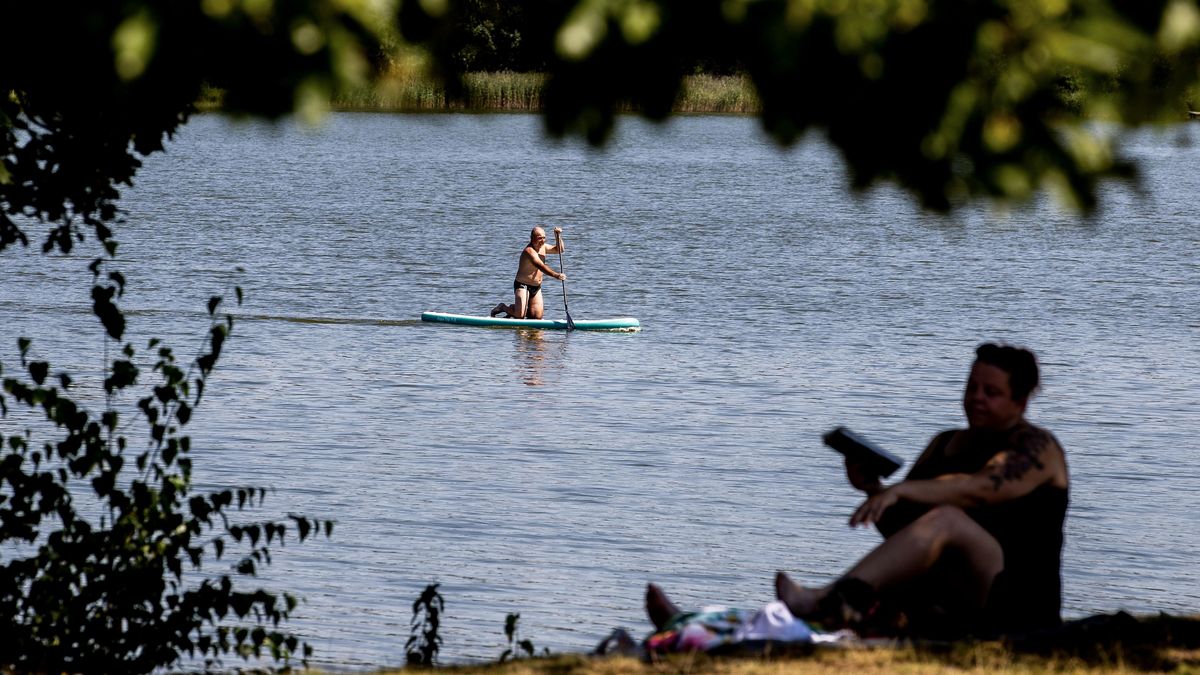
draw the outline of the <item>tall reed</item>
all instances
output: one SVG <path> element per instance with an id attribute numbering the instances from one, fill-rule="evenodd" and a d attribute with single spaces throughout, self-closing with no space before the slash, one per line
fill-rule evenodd
<path id="1" fill-rule="evenodd" d="M 374 85 L 341 92 L 333 98 L 332 107 L 336 110 L 379 111 L 472 111 L 497 112 L 540 111 L 543 103 L 542 93 L 547 78 L 543 73 L 493 72 L 469 73 L 463 77 L 463 90 L 459 96 L 449 96 L 444 86 L 432 78 L 412 73 L 390 74 Z M 752 114 L 760 111 L 759 99 L 748 77 L 739 75 L 730 76 L 694 75 L 685 78 L 674 110 L 685 113 L 719 113 Z M 624 110 L 630 110 L 630 106 L 620 106 Z"/>
<path id="2" fill-rule="evenodd" d="M 724 113 L 753 114 L 761 111 L 760 102 L 756 91 L 748 76 L 742 75 L 721 76 L 701 74 L 685 77 L 674 108 L 675 112 L 692 113 Z"/>
<path id="3" fill-rule="evenodd" d="M 331 107 L 335 110 L 397 112 L 445 111 L 514 112 L 541 111 L 543 103 L 543 90 L 547 79 L 544 74 L 505 71 L 469 73 L 464 76 L 462 92 L 455 96 L 449 96 L 444 85 L 421 70 L 406 68 L 394 68 L 376 83 L 341 91 L 332 96 Z M 760 102 L 752 82 L 744 75 L 721 76 L 701 74 L 684 77 L 673 111 L 680 113 L 709 113 L 754 114 L 760 111 Z M 205 111 L 221 110 L 224 95 L 221 90 L 206 86 L 196 106 Z M 636 110 L 631 105 L 619 105 L 618 110 L 626 112 Z"/>

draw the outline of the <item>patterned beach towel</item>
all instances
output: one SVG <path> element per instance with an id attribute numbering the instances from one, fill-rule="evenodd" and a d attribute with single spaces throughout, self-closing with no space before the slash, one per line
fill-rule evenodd
<path id="1" fill-rule="evenodd" d="M 682 613 L 672 618 L 663 628 L 646 639 L 645 648 L 650 653 L 670 653 L 700 651 L 709 651 L 720 647 L 754 641 L 795 642 L 813 642 L 818 635 L 803 621 L 793 616 L 784 603 L 775 600 L 759 610 L 734 609 L 719 607 L 708 607 L 698 612 Z"/>

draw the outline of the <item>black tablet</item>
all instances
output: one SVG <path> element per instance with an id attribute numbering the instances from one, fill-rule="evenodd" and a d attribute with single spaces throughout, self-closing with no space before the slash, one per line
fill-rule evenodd
<path id="1" fill-rule="evenodd" d="M 864 471 L 872 475 L 884 477 L 889 476 L 902 466 L 903 462 L 892 454 L 873 444 L 844 427 L 840 426 L 823 435 L 824 443 L 845 456 L 852 462 L 860 464 Z"/>

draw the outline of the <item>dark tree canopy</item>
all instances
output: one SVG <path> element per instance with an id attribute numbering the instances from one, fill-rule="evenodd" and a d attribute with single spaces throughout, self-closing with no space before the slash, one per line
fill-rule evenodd
<path id="1" fill-rule="evenodd" d="M 511 71 L 527 72 L 544 70 L 547 62 L 544 46 L 537 41 L 537 37 L 545 32 L 538 29 L 535 22 L 544 15 L 543 2 L 505 2 L 501 0 L 466 0 L 453 6 L 455 29 L 448 34 L 445 49 L 453 69 L 464 72 Z"/>
<path id="2" fill-rule="evenodd" d="M 1129 123 L 1184 119 L 1187 107 L 1200 105 L 1200 11 L 1192 1 L 996 0 L 974 2 L 939 0 L 548 0 L 537 3 L 539 19 L 525 21 L 524 41 L 538 44 L 551 79 L 545 97 L 547 127 L 553 134 L 578 133 L 599 144 L 609 134 L 620 102 L 632 102 L 654 119 L 668 115 L 683 76 L 706 64 L 743 67 L 753 80 L 763 104 L 762 121 L 771 135 L 788 144 L 810 129 L 823 129 L 844 155 L 856 187 L 894 179 L 931 207 L 942 210 L 967 197 L 986 196 L 1020 200 L 1042 186 L 1053 186 L 1085 210 L 1094 207 L 1098 179 L 1130 175 L 1132 167 L 1113 157 L 1107 145 L 1073 124 L 1083 118 Z M 400 27 L 410 39 L 427 43 L 448 70 L 459 67 L 452 52 L 462 29 L 458 3 L 403 0 Z"/>
<path id="3" fill-rule="evenodd" d="M 102 410 L 91 410 L 77 401 L 74 377 L 37 358 L 37 343 L 21 337 L 19 364 L 0 363 L 0 419 L 19 407 L 30 412 L 20 430 L 6 418 L 0 433 L 0 670 L 23 672 L 145 672 L 178 664 L 186 655 L 209 661 L 226 656 L 264 655 L 282 661 L 307 658 L 312 648 L 278 628 L 296 606 L 294 596 L 243 587 L 271 557 L 271 547 L 332 531 L 332 523 L 292 514 L 283 522 L 236 522 L 240 510 L 261 505 L 268 491 L 256 486 L 202 493 L 191 486 L 190 439 L 182 433 L 203 399 L 206 382 L 235 323 L 216 296 L 207 302 L 211 323 L 204 353 L 178 364 L 172 348 L 151 339 L 141 351 L 130 342 L 118 345 L 104 372 Z M 333 3 L 191 2 L 66 3 L 4 2 L 0 14 L 0 254 L 28 241 L 30 227 L 49 227 L 42 251 L 86 249 L 97 329 L 113 341 L 125 340 L 125 321 L 118 305 L 126 280 L 115 266 L 118 185 L 131 183 L 143 157 L 157 151 L 186 118 L 205 84 L 225 87 L 233 110 L 273 116 L 322 101 L 337 82 L 368 71 L 375 37 L 361 20 Z M 145 422 L 146 442 L 129 442 L 126 413 Z M 115 402 L 141 388 L 132 412 Z M 206 575 L 184 576 L 207 562 Z"/>
<path id="4" fill-rule="evenodd" d="M 71 228 L 111 221 L 115 185 L 130 181 L 143 155 L 155 151 L 186 118 L 205 85 L 221 88 L 228 111 L 276 116 L 298 109 L 315 112 L 341 84 L 369 79 L 384 56 L 380 44 L 398 29 L 407 39 L 427 45 L 448 77 L 469 70 L 542 68 L 551 76 L 545 97 L 547 128 L 554 134 L 578 133 L 598 144 L 608 137 L 617 107 L 632 102 L 653 119 L 668 115 L 683 77 L 699 68 L 745 68 L 761 96 L 765 128 L 782 142 L 792 142 L 811 128 L 823 129 L 844 154 L 856 185 L 895 179 L 931 207 L 946 208 L 955 198 L 984 195 L 1021 199 L 1045 184 L 1057 186 L 1086 209 L 1094 203 L 1097 179 L 1129 171 L 1104 145 L 1067 121 L 1079 116 L 1129 123 L 1182 118 L 1186 108 L 1199 106 L 1200 9 L 1191 0 L 988 0 L 530 0 L 394 0 L 400 4 L 312 1 L 138 0 L 81 4 L 50 1 L 4 3 L 0 58 L 1 205 L 6 213 L 22 213 L 55 224 L 54 245 L 66 248 Z M 0 215 L 0 247 L 26 239 L 22 230 Z"/>
<path id="5" fill-rule="evenodd" d="M 440 38 L 429 41 L 437 50 L 442 66 L 452 73 L 503 71 L 544 72 L 554 60 L 556 35 L 573 5 L 556 0 L 531 0 L 524 2 L 510 2 L 503 0 L 464 0 L 451 3 L 443 17 L 437 23 Z M 723 75 L 735 74 L 744 68 L 734 52 L 719 45 L 710 45 L 700 55 L 681 53 L 663 56 L 675 62 L 687 72 Z M 412 23 L 427 26 L 433 23 L 427 14 Z"/>
<path id="6" fill-rule="evenodd" d="M 48 0 L 36 2 L 4 2 L 0 16 L 0 250 L 16 242 L 28 243 L 25 233 L 9 216 L 18 214 L 55 225 L 47 244 L 68 252 L 82 225 L 94 227 L 100 240 L 107 239 L 107 223 L 115 218 L 116 185 L 131 182 L 143 156 L 162 150 L 163 142 L 186 120 L 205 85 L 224 89 L 230 112 L 278 116 L 298 108 L 319 107 L 337 83 L 369 76 L 373 58 L 382 57 L 373 27 L 382 19 L 364 12 L 351 13 L 335 2 L 264 2 L 143 0 L 85 3 Z"/>

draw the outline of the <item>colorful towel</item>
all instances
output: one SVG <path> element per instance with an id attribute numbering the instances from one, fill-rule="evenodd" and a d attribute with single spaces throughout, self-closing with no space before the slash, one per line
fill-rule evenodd
<path id="1" fill-rule="evenodd" d="M 775 601 L 756 611 L 715 607 L 706 608 L 699 612 L 682 613 L 671 619 L 664 628 L 647 638 L 645 645 L 647 651 L 653 653 L 666 653 L 708 651 L 718 647 L 751 641 L 812 642 L 815 634 L 805 622 L 793 616 L 782 602 Z"/>

